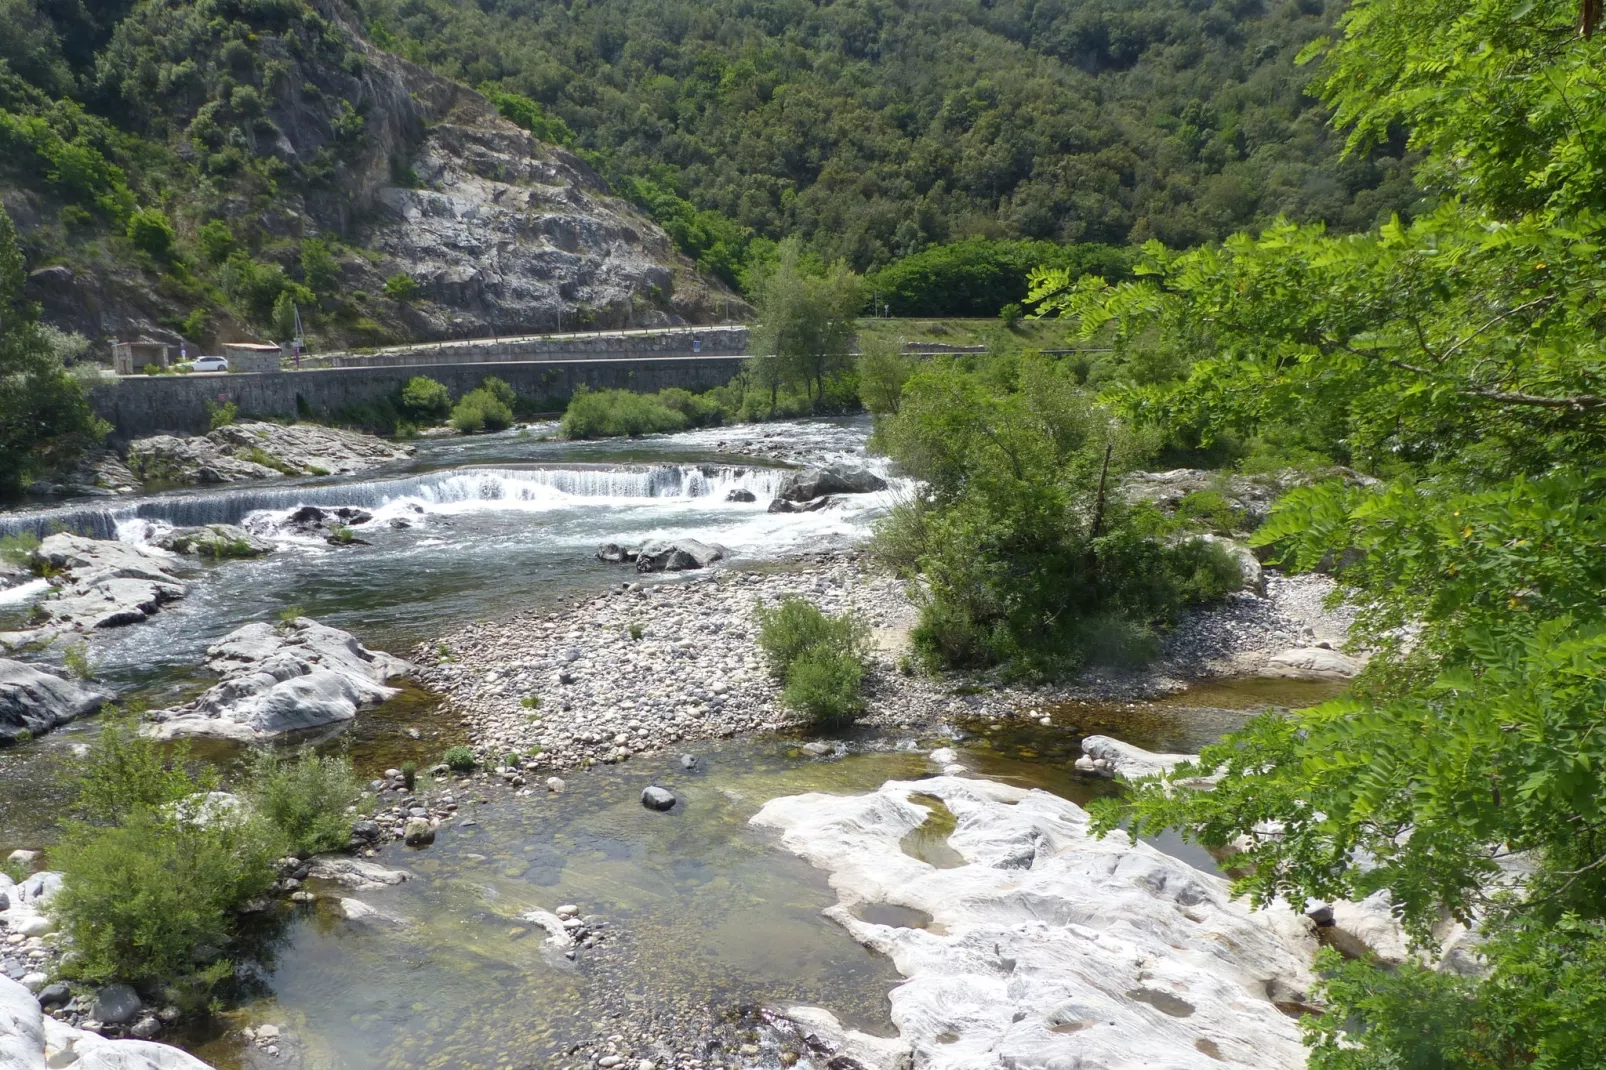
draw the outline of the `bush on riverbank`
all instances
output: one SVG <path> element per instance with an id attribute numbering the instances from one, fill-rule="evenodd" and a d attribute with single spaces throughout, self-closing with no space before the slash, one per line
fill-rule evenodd
<path id="1" fill-rule="evenodd" d="M 451 424 L 461 433 L 468 434 L 483 431 L 499 431 L 511 427 L 513 420 L 513 404 L 516 399 L 512 390 L 506 383 L 493 377 L 485 380 L 479 387 L 463 396 L 452 409 Z"/>
<path id="2" fill-rule="evenodd" d="M 714 426 L 725 422 L 728 414 L 713 391 L 700 395 L 681 388 L 669 388 L 650 395 L 621 390 L 590 391 L 583 387 L 574 394 L 562 419 L 562 433 L 570 439 L 585 439 L 673 432 L 691 427 Z"/>
<path id="3" fill-rule="evenodd" d="M 425 425 L 441 423 L 450 415 L 452 408 L 450 393 L 444 384 L 425 376 L 413 376 L 401 391 L 400 404 L 403 413 L 416 424 Z"/>
<path id="4" fill-rule="evenodd" d="M 322 756 L 309 752 L 291 761 L 276 751 L 264 748 L 254 753 L 245 796 L 253 811 L 269 821 L 284 837 L 286 853 L 299 857 L 339 849 L 349 843 L 351 822 L 344 810 L 359 796 L 361 789 L 348 759 L 336 755 Z"/>
<path id="5" fill-rule="evenodd" d="M 852 613 L 830 618 L 808 601 L 790 596 L 774 607 L 758 607 L 756 614 L 760 627 L 759 644 L 775 677 L 783 681 L 782 702 L 806 714 L 816 727 L 832 728 L 852 721 L 865 707 L 860 691 L 866 671 L 865 653 L 869 633 L 865 624 Z"/>
<path id="6" fill-rule="evenodd" d="M 928 664 L 976 669 L 999 666 L 1031 675 L 1059 675 L 1086 663 L 1131 663 L 1145 661 L 1157 651 L 1155 636 L 1185 605 L 1219 599 L 1242 583 L 1236 565 L 1221 547 L 1201 542 L 1168 543 L 1150 531 L 1117 492 L 1119 477 L 1151 447 L 1095 403 L 1070 366 L 1040 357 L 1004 355 L 981 361 L 937 358 L 917 369 L 901 387 L 897 412 L 884 413 L 874 442 L 923 484 L 922 493 L 877 525 L 876 552 L 893 569 L 925 579 L 925 602 L 912 639 Z"/>
<path id="7" fill-rule="evenodd" d="M 213 768 L 195 768 L 183 743 L 170 748 L 140 734 L 134 719 L 112 712 L 91 749 L 79 784 L 78 819 L 69 823 L 52 855 L 64 878 L 61 890 L 48 907 L 74 951 L 63 962 L 64 976 L 94 983 L 124 980 L 148 992 L 170 988 L 179 1002 L 199 1007 L 211 989 L 234 973 L 228 956 L 242 951 L 241 907 L 269 892 L 277 876 L 276 860 L 288 852 L 326 849 L 345 844 L 350 829 L 345 810 L 359 790 L 343 759 L 257 757 L 237 796 L 213 795 L 219 780 Z"/>

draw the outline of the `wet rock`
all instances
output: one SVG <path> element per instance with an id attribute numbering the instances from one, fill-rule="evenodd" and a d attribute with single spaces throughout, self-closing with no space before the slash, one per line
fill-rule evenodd
<path id="1" fill-rule="evenodd" d="M 565 789 L 566 785 L 564 779 L 554 776 L 546 779 L 545 785 L 548 791 L 552 793 L 562 793 Z"/>
<path id="2" fill-rule="evenodd" d="M 780 500 L 803 502 L 834 494 L 868 493 L 885 490 L 887 485 L 885 480 L 868 469 L 844 464 L 835 464 L 789 475 L 776 495 Z"/>
<path id="3" fill-rule="evenodd" d="M 47 1007 L 66 1004 L 73 997 L 70 988 L 65 982 L 56 982 L 48 985 L 39 992 L 38 997 L 40 1004 Z"/>
<path id="4" fill-rule="evenodd" d="M 602 544 L 596 552 L 597 559 L 604 562 L 613 563 L 625 563 L 637 561 L 638 551 L 626 548 L 620 544 L 611 542 Z"/>
<path id="5" fill-rule="evenodd" d="M 667 811 L 674 807 L 677 800 L 675 795 L 667 789 L 653 784 L 643 790 L 641 800 L 644 807 L 658 811 Z"/>
<path id="6" fill-rule="evenodd" d="M 1204 1066 L 1196 1042 L 1207 1038 L 1225 1061 L 1275 1070 L 1303 1070 L 1307 1057 L 1298 1023 L 1281 1012 L 1269 993 L 1301 998 L 1313 983 L 1314 925 L 1283 907 L 1254 912 L 1232 896 L 1229 884 L 1120 833 L 1097 839 L 1085 810 L 1056 796 L 986 781 L 944 776 L 916 781 L 890 781 L 874 792 L 854 798 L 816 793 L 770 801 L 751 823 L 780 831 L 782 845 L 825 872 L 840 901 L 825 912 L 868 948 L 890 956 L 906 981 L 891 991 L 891 1016 L 905 1053 L 917 1049 L 930 1070 L 999 1070 L 1015 1066 Z M 929 810 L 910 801 L 913 792 L 938 796 L 957 819 L 948 842 L 966 861 L 959 868 L 938 869 L 903 852 L 900 841 L 925 821 Z M 882 902 L 921 911 L 933 918 L 931 929 L 863 922 L 853 908 Z M 847 1029 L 841 1039 L 865 1043 L 874 1040 Z"/>
<path id="7" fill-rule="evenodd" d="M 144 621 L 166 603 L 185 596 L 186 586 L 169 572 L 170 560 L 152 551 L 111 540 L 100 540 L 59 532 L 46 538 L 34 553 L 34 560 L 54 573 L 55 591 L 37 603 L 36 611 L 42 618 L 40 625 L 31 632 L 13 634 L 46 640 L 60 633 L 121 626 Z"/>
<path id="8" fill-rule="evenodd" d="M 143 1005 L 138 995 L 131 986 L 124 984 L 112 984 L 97 990 L 92 1008 L 90 1013 L 95 1019 L 107 1024 L 118 1025 L 127 1023 L 133 1020 Z"/>
<path id="9" fill-rule="evenodd" d="M 687 754 L 682 754 L 679 760 L 683 769 L 690 770 L 694 769 L 698 764 L 699 760 L 695 755 Z"/>
<path id="10" fill-rule="evenodd" d="M 338 899 L 338 906 L 343 917 L 348 921 L 388 928 L 403 928 L 406 924 L 405 920 L 377 909 L 359 900 L 343 897 Z"/>
<path id="11" fill-rule="evenodd" d="M 409 846 L 421 847 L 433 844 L 435 837 L 435 830 L 429 819 L 422 817 L 410 817 L 404 826 L 403 837 L 404 843 Z"/>
<path id="12" fill-rule="evenodd" d="M 397 885 L 413 877 L 410 872 L 403 870 L 393 870 L 373 862 L 341 856 L 325 855 L 309 859 L 309 876 L 314 879 L 333 882 L 357 891 L 362 891 Z"/>
<path id="13" fill-rule="evenodd" d="M 636 558 L 637 572 L 681 571 L 705 568 L 726 556 L 723 548 L 688 539 L 673 542 L 653 541 L 642 547 Z"/>
<path id="14" fill-rule="evenodd" d="M 1083 738 L 1081 745 L 1083 756 L 1075 762 L 1078 770 L 1109 777 L 1119 776 L 1130 779 L 1167 774 L 1179 763 L 1197 761 L 1198 755 L 1151 752 L 1108 736 L 1094 735 Z M 1212 778 L 1195 777 L 1179 782 L 1189 786 L 1205 786 L 1212 782 Z"/>
<path id="15" fill-rule="evenodd" d="M 207 650 L 209 668 L 222 674 L 224 679 L 189 704 L 156 713 L 153 734 L 162 739 L 198 736 L 257 742 L 293 731 L 351 720 L 360 708 L 376 705 L 398 693 L 384 681 L 411 673 L 412 665 L 386 653 L 369 650 L 348 633 L 304 617 L 276 626 L 258 622 L 238 629 Z"/>
<path id="16" fill-rule="evenodd" d="M 260 556 L 274 551 L 274 544 L 232 524 L 211 524 L 197 527 L 176 528 L 155 540 L 155 545 L 173 552 L 213 558 L 243 558 Z"/>
<path id="17" fill-rule="evenodd" d="M 743 488 L 735 488 L 728 492 L 725 499 L 727 502 L 740 503 L 752 503 L 756 501 L 756 495 L 750 490 Z"/>
<path id="18" fill-rule="evenodd" d="M 365 819 L 353 823 L 351 830 L 351 839 L 358 844 L 371 845 L 377 843 L 381 837 L 381 831 L 377 823 L 371 820 Z"/>
<path id="19" fill-rule="evenodd" d="M 0 658 L 0 746 L 11 745 L 24 730 L 34 738 L 77 718 L 94 712 L 113 697 L 108 692 L 87 687 L 65 678 L 17 661 Z"/>
<path id="20" fill-rule="evenodd" d="M 767 511 L 771 513 L 803 513 L 817 511 L 824 508 L 830 504 L 832 499 L 828 497 L 821 497 L 810 500 L 804 501 L 795 501 L 779 498 L 774 499 L 770 504 Z"/>
<path id="21" fill-rule="evenodd" d="M 828 742 L 815 740 L 805 743 L 800 748 L 801 753 L 810 757 L 822 757 L 834 753 L 834 745 Z"/>
<path id="22" fill-rule="evenodd" d="M 131 1036 L 139 1039 L 150 1040 L 158 1036 L 162 1030 L 162 1023 L 156 1016 L 150 1015 L 139 1019 L 129 1030 Z"/>

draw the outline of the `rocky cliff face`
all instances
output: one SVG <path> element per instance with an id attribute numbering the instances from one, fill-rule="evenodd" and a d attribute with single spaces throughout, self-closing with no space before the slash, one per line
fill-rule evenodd
<path id="1" fill-rule="evenodd" d="M 317 302 L 301 305 L 324 346 L 571 329 L 704 322 L 724 313 L 731 294 L 700 276 L 657 224 L 607 189 L 584 161 L 504 120 L 483 96 L 374 47 L 340 0 L 233 6 L 233 21 L 203 18 L 180 0 L 147 0 L 123 19 L 103 53 L 103 93 L 120 99 L 115 121 L 172 156 L 157 172 L 130 158 L 123 163 L 141 206 L 162 207 L 173 218 L 185 271 L 134 251 L 110 220 L 92 242 L 70 229 L 50 183 L 0 174 L 0 194 L 24 236 L 31 263 L 30 294 L 55 324 L 94 337 L 147 337 L 175 342 L 188 329 L 191 342 L 268 335 L 274 293 L 262 294 L 276 276 L 319 290 Z M 224 221 L 243 250 L 268 276 L 245 278 L 199 239 L 203 225 Z M 313 287 L 299 250 L 308 237 L 332 240 L 335 276 Z M 412 296 L 384 286 L 399 275 L 417 283 Z M 183 322 L 198 308 L 205 312 L 206 328 Z"/>

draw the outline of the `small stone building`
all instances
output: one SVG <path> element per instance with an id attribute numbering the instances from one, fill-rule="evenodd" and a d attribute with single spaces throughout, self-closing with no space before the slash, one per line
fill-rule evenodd
<path id="1" fill-rule="evenodd" d="M 249 343 L 224 343 L 223 354 L 229 362 L 230 371 L 238 373 L 269 372 L 277 372 L 281 370 L 282 347 L 275 344 Z"/>
<path id="2" fill-rule="evenodd" d="M 144 341 L 126 342 L 114 342 L 112 348 L 114 370 L 116 374 L 125 375 L 142 374 L 148 364 L 164 370 L 169 367 L 171 346 L 165 343 Z"/>

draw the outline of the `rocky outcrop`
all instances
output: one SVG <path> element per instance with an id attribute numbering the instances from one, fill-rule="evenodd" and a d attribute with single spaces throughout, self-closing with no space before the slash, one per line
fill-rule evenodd
<path id="1" fill-rule="evenodd" d="M 367 650 L 350 634 L 303 617 L 277 627 L 261 622 L 241 627 L 207 650 L 207 666 L 224 678 L 190 704 L 156 713 L 150 731 L 160 739 L 200 736 L 256 743 L 295 731 L 322 727 L 353 719 L 361 707 L 376 705 L 398 693 L 384 681 L 411 673 L 411 664 L 385 653 Z"/>
<path id="2" fill-rule="evenodd" d="M 1260 675 L 1304 679 L 1351 679 L 1365 667 L 1363 661 L 1325 646 L 1295 648 L 1270 657 Z"/>
<path id="3" fill-rule="evenodd" d="M 324 507 L 304 505 L 284 513 L 257 513 L 247 518 L 246 523 L 254 535 L 287 535 L 328 539 L 336 530 L 370 523 L 374 517 L 370 511 L 352 506 Z"/>
<path id="4" fill-rule="evenodd" d="M 35 605 L 36 628 L 22 632 L 0 633 L 0 647 L 15 648 L 30 642 L 48 640 L 67 632 L 83 632 L 141 622 L 157 612 L 162 605 L 185 595 L 186 586 L 168 571 L 171 560 L 142 548 L 110 540 L 98 540 L 60 532 L 45 539 L 32 555 L 37 569 L 51 576 L 55 589 Z"/>
<path id="5" fill-rule="evenodd" d="M 87 452 L 76 460 L 70 468 L 47 479 L 30 484 L 28 489 L 31 494 L 46 496 L 87 496 L 104 497 L 132 493 L 137 489 L 138 480 L 115 452 L 108 449 L 95 449 Z"/>
<path id="6" fill-rule="evenodd" d="M 1117 776 L 1129 779 L 1169 774 L 1179 763 L 1198 761 L 1198 755 L 1191 754 L 1151 752 L 1108 736 L 1094 735 L 1082 739 L 1081 746 L 1084 755 L 1076 761 L 1075 767 L 1080 771 L 1113 778 Z M 1211 778 L 1194 776 L 1177 782 L 1183 786 L 1203 786 L 1212 782 Z"/>
<path id="7" fill-rule="evenodd" d="M 634 560 L 638 572 L 682 571 L 706 568 L 725 557 L 725 552 L 723 548 L 687 538 L 670 542 L 656 540 L 648 543 L 636 552 Z"/>
<path id="8" fill-rule="evenodd" d="M 74 719 L 94 712 L 113 697 L 108 693 L 83 686 L 64 678 L 16 661 L 0 658 L 0 747 L 14 744 L 23 732 L 36 737 Z"/>
<path id="9" fill-rule="evenodd" d="M 1096 840 L 1084 810 L 1054 795 L 946 775 L 921 781 L 889 782 L 866 796 L 811 794 L 772 800 L 751 821 L 780 832 L 782 845 L 826 871 L 840 902 L 826 911 L 864 945 L 888 955 L 907 980 L 891 992 L 891 1014 L 904 1050 L 880 1052 L 848 1031 L 865 1065 L 894 1066 L 906 1059 L 931 1070 L 981 1070 L 1011 1067 L 1166 1067 L 1181 1070 L 1214 1070 L 1223 1063 L 1294 1070 L 1307 1062 L 1298 1024 L 1283 1010 L 1302 1005 L 1312 981 L 1309 965 L 1316 946 L 1313 923 L 1284 909 L 1253 912 L 1231 896 L 1228 883 L 1116 832 Z M 903 852 L 900 841 L 931 814 L 909 798 L 916 793 L 939 797 L 958 820 L 948 842 L 965 864 L 940 870 Z M 881 904 L 902 907 L 931 919 L 922 929 L 861 921 L 862 908 Z"/>
<path id="10" fill-rule="evenodd" d="M 127 449 L 128 468 L 140 481 L 168 485 L 206 485 L 294 476 L 352 474 L 410 456 L 414 447 L 390 443 L 369 434 L 309 424 L 283 425 L 263 422 L 246 422 L 224 426 L 202 436 L 160 435 L 133 441 Z"/>
<path id="11" fill-rule="evenodd" d="M 887 489 L 886 481 L 866 468 L 840 464 L 789 474 L 776 494 L 779 500 L 795 502 L 808 502 L 826 495 L 875 492 Z"/>
<path id="12" fill-rule="evenodd" d="M 212 524 L 196 527 L 177 528 L 158 537 L 154 545 L 172 552 L 217 559 L 261 556 L 274 551 L 275 545 L 235 525 L 227 524 Z"/>
<path id="13" fill-rule="evenodd" d="M 109 1040 L 95 1033 L 81 1030 L 44 1015 L 38 1000 L 22 985 L 0 974 L 0 1065 L 10 1070 L 43 1070 L 68 1066 L 76 1070 L 209 1070 L 208 1064 L 173 1046 L 142 1040 Z"/>

